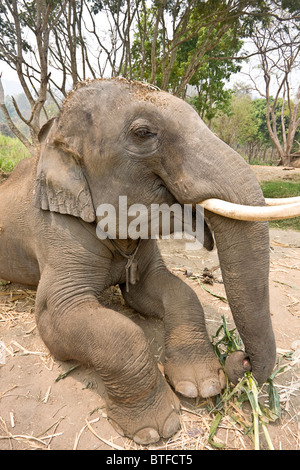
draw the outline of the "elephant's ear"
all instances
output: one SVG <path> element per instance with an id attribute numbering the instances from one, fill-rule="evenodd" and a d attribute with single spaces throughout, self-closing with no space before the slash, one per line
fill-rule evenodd
<path id="1" fill-rule="evenodd" d="M 35 194 L 35 206 L 42 209 L 63 214 L 68 214 L 82 219 L 86 222 L 93 222 L 95 219 L 95 212 L 89 187 L 82 168 L 82 159 L 76 150 L 71 148 L 65 141 L 62 135 L 58 132 L 56 118 L 44 124 L 39 134 L 39 140 L 41 144 L 41 149 L 39 159 L 37 166 Z"/>

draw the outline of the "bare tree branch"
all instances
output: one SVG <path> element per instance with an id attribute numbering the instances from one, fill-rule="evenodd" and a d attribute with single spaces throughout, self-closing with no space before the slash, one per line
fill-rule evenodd
<path id="1" fill-rule="evenodd" d="M 300 85 L 293 103 L 290 92 L 290 87 L 291 73 L 299 66 L 300 44 L 300 35 L 298 25 L 292 22 L 289 23 L 289 28 L 284 28 L 278 21 L 274 21 L 269 26 L 262 29 L 254 28 L 253 40 L 260 58 L 260 63 L 263 74 L 265 85 L 265 93 L 260 92 L 261 96 L 265 96 L 267 105 L 266 116 L 267 127 L 271 138 L 280 156 L 282 163 L 286 165 L 290 165 L 291 152 L 297 128 L 300 123 L 300 118 L 297 119 L 299 105 L 300 91 Z M 277 111 L 279 106 L 281 107 L 280 116 L 282 143 L 280 140 L 277 119 Z M 275 95 L 271 96 L 271 85 L 275 86 L 275 81 L 276 85 Z M 255 84 L 255 80 L 251 77 L 252 82 Z M 270 54 L 270 50 L 273 50 L 273 54 Z M 256 90 L 260 91 L 257 85 Z"/>

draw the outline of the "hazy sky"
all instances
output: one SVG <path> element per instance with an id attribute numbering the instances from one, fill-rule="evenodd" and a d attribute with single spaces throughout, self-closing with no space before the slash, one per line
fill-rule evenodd
<path id="1" fill-rule="evenodd" d="M 251 84 L 251 80 L 246 76 L 250 74 L 258 85 L 260 90 L 264 93 L 264 83 L 262 71 L 257 67 L 258 63 L 258 58 L 255 56 L 250 59 L 248 63 L 245 62 L 242 68 L 242 73 L 233 74 L 227 86 L 231 88 L 237 82 L 242 82 Z M 6 63 L 4 61 L 0 61 L 0 74 L 2 71 L 2 80 L 5 93 L 12 94 L 16 94 L 22 92 L 22 89 L 18 79 L 17 73 Z M 291 77 L 291 81 L 292 89 L 291 96 L 294 96 L 300 83 L 300 69 L 294 71 Z M 272 92 L 274 93 L 277 88 L 273 78 Z M 245 45 L 244 49 L 251 51 L 251 46 L 249 43 Z M 252 94 L 255 97 L 259 97 L 258 91 L 253 91 Z M 8 86 L 8 82 L 17 82 L 15 83 Z M 59 73 L 52 69 L 52 74 Z"/>

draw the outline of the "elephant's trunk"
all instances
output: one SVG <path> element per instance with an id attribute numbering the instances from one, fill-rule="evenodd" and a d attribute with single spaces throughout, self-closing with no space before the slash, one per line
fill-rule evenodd
<path id="1" fill-rule="evenodd" d="M 215 236 L 220 263 L 227 296 L 236 325 L 245 346 L 246 352 L 250 359 L 253 373 L 259 383 L 264 382 L 270 374 L 274 366 L 276 350 L 269 309 L 269 237 L 268 224 L 264 222 L 250 222 L 228 219 L 222 216 L 206 211 L 206 215 L 209 219 Z M 240 156 L 212 134 L 208 129 L 203 126 L 200 139 L 198 131 L 198 143 L 193 139 L 192 146 L 193 156 L 181 159 L 182 167 L 181 178 L 173 179 L 172 192 L 182 203 L 193 203 L 210 198 L 218 198 L 230 202 L 255 206 L 265 204 L 263 195 L 259 185 L 249 166 Z"/>
<path id="2" fill-rule="evenodd" d="M 265 223 L 235 221 L 211 214 L 209 217 L 214 231 L 223 278 L 227 296 L 237 328 L 244 343 L 246 352 L 250 359 L 253 374 L 259 383 L 263 383 L 271 373 L 275 362 L 276 350 L 269 309 L 269 261 L 268 228 Z"/>
<path id="3" fill-rule="evenodd" d="M 237 328 L 245 346 L 246 352 L 250 359 L 253 374 L 259 383 L 263 383 L 271 373 L 275 364 L 276 350 L 274 336 L 271 323 L 269 304 L 269 231 L 268 224 L 264 222 L 248 222 L 229 219 L 207 212 L 215 236 L 220 264 L 227 296 Z M 230 197 L 232 202 L 237 202 L 250 205 L 264 204 L 263 197 L 258 184 L 251 178 L 235 174 L 235 179 L 231 183 L 234 189 L 234 194 Z M 242 160 L 241 167 L 245 166 Z M 227 194 L 231 191 L 227 188 Z"/>

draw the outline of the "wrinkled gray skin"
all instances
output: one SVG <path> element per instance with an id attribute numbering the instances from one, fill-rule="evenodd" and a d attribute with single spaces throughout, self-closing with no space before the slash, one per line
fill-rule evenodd
<path id="1" fill-rule="evenodd" d="M 109 240 L 100 241 L 96 235 L 96 209 L 102 202 L 117 205 L 119 195 L 128 195 L 128 204 L 193 203 L 212 197 L 249 205 L 262 205 L 264 201 L 257 181 L 244 160 L 210 132 L 193 109 L 183 101 L 168 94 L 134 83 L 130 84 L 121 80 L 99 80 L 81 84 L 67 100 L 59 117 L 46 125 L 40 133 L 41 147 L 38 164 L 32 159 L 21 162 L 7 181 L 0 186 L 0 278 L 29 285 L 37 285 L 36 316 L 40 334 L 50 351 L 60 360 L 75 360 L 95 366 L 105 384 L 107 392 L 108 416 L 118 431 L 142 444 L 153 443 L 161 437 L 170 437 L 179 427 L 179 401 L 172 388 L 184 396 L 214 396 L 226 385 L 224 373 L 212 349 L 205 326 L 203 310 L 193 290 L 166 269 L 159 253 L 155 240 L 142 240 L 137 256 L 140 269 L 140 280 L 126 293 L 124 288 L 126 259 L 121 256 Z M 269 249 L 268 226 L 264 223 L 234 221 L 206 212 L 215 236 L 226 291 L 238 330 L 244 342 L 254 375 L 261 384 L 274 369 L 275 347 L 269 311 L 268 275 L 269 269 Z M 106 287 L 119 283 L 127 303 L 144 315 L 155 315 L 165 320 L 165 371 L 169 384 L 159 371 L 142 330 L 121 314 L 100 305 L 97 298 Z M 136 248 L 137 240 L 118 240 L 119 246 L 130 254 Z M 211 245 L 211 237 L 206 233 L 206 246 Z M 240 371 L 244 373 L 243 354 Z M 236 377 L 238 367 L 235 360 L 234 373 Z"/>

